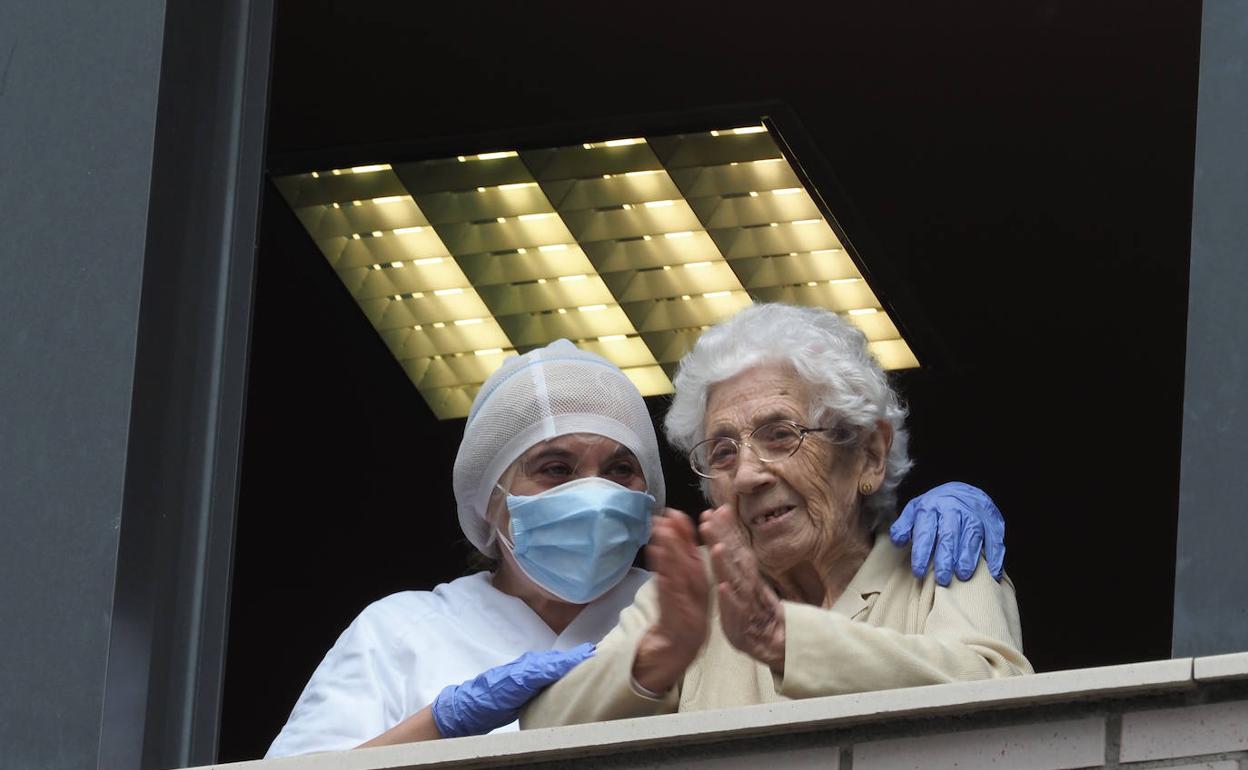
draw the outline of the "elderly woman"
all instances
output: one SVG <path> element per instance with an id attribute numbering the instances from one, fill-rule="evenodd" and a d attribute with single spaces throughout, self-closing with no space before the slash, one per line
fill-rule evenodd
<path id="1" fill-rule="evenodd" d="M 700 557 L 690 519 L 675 510 L 656 521 L 648 555 L 658 578 L 643 588 L 592 657 L 532 701 L 522 716 L 522 727 L 545 726 L 1029 673 L 1012 584 L 995 580 L 983 563 L 964 581 L 942 588 L 931 574 L 917 579 L 909 568 L 909 554 L 892 546 L 884 532 L 895 513 L 895 490 L 909 468 L 903 408 L 859 331 L 828 311 L 773 304 L 753 305 L 705 333 L 681 364 L 666 427 L 670 442 L 687 452 L 715 509 L 703 513 L 699 529 L 710 559 Z"/>

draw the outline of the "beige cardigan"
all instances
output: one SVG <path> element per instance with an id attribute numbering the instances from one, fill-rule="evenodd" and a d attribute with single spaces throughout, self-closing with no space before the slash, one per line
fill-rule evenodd
<path id="1" fill-rule="evenodd" d="M 597 653 L 529 704 L 521 716 L 522 729 L 744 705 L 783 700 L 1025 674 L 1033 670 L 1022 653 L 1021 631 L 1013 587 L 1008 578 L 995 582 L 982 559 L 971 580 L 940 588 L 931 573 L 919 580 L 910 573 L 910 550 L 893 546 L 886 535 L 881 535 L 840 598 L 829 609 L 784 601 L 786 639 L 784 676 L 774 676 L 769 668 L 732 647 L 722 631 L 712 589 L 710 631 L 707 642 L 678 685 L 661 699 L 646 698 L 631 687 L 631 669 L 638 641 L 659 615 L 655 580 L 642 587 L 631 606 L 622 612 L 618 626 L 598 645 Z"/>

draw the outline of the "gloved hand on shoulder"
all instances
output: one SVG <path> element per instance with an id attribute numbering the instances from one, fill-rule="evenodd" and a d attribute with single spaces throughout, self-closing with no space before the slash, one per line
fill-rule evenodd
<path id="1" fill-rule="evenodd" d="M 935 579 L 940 586 L 948 586 L 954 574 L 961 580 L 968 580 L 974 572 L 979 560 L 982 547 L 990 572 L 995 579 L 1001 579 L 1005 555 L 1004 534 L 1005 524 L 1001 513 L 988 495 L 976 487 L 958 482 L 950 482 L 936 487 L 910 501 L 890 529 L 890 538 L 895 545 L 903 546 L 913 538 L 911 558 L 912 570 L 917 578 L 925 576 L 934 554 Z"/>
<path id="2" fill-rule="evenodd" d="M 565 651 L 526 652 L 515 660 L 487 670 L 472 679 L 457 685 L 446 686 L 432 703 L 432 715 L 438 731 L 446 738 L 483 734 L 514 721 L 522 707 L 543 689 L 561 678 L 578 664 L 594 654 L 594 645 L 586 643 Z"/>

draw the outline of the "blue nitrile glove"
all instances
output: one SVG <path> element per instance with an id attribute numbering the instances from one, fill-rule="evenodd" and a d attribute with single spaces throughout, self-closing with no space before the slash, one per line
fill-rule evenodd
<path id="1" fill-rule="evenodd" d="M 447 686 L 436 697 L 432 705 L 432 714 L 436 727 L 444 738 L 483 734 L 516 720 L 521 708 L 547 686 L 557 681 L 578 664 L 594 654 L 594 645 L 585 643 L 566 651 L 527 652 L 511 662 L 492 668 L 461 684 Z"/>
<path id="2" fill-rule="evenodd" d="M 958 482 L 950 482 L 934 488 L 910 501 L 890 529 L 890 538 L 896 546 L 906 545 L 913 534 L 912 570 L 917 578 L 925 576 L 935 548 L 935 579 L 939 585 L 948 586 L 954 573 L 961 580 L 968 580 L 976 569 L 982 546 L 991 575 L 998 580 L 1002 577 L 1005 553 L 1003 516 L 989 496 L 977 487 Z"/>

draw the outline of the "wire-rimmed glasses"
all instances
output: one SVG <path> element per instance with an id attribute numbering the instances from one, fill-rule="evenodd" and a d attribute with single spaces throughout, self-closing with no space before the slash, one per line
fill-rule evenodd
<path id="1" fill-rule="evenodd" d="M 703 478 L 712 479 L 732 471 L 738 463 L 742 447 L 749 447 L 761 462 L 771 463 L 786 459 L 799 450 L 806 436 L 812 433 L 823 433 L 832 430 L 828 428 L 810 428 L 788 420 L 778 420 L 761 425 L 751 432 L 747 438 L 713 437 L 696 444 L 690 452 L 689 459 L 692 469 Z"/>

